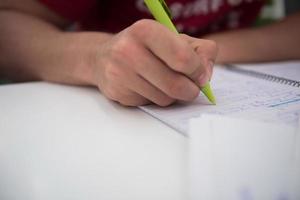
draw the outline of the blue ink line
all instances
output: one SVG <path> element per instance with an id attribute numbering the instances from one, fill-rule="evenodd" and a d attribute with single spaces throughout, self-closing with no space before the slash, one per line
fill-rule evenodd
<path id="1" fill-rule="evenodd" d="M 275 107 L 280 106 L 286 104 L 292 103 L 300 101 L 300 99 L 293 99 L 295 100 L 286 101 L 288 102 L 284 102 L 277 104 L 271 105 L 268 107 Z"/>

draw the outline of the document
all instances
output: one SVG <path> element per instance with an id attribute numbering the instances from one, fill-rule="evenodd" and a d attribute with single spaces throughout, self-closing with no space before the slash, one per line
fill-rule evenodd
<path id="1" fill-rule="evenodd" d="M 199 199 L 211 200 L 300 200 L 300 156 L 299 152 L 300 144 L 299 138 L 300 134 L 295 127 L 283 125 L 277 125 L 266 123 L 231 118 L 222 116 L 208 115 L 203 115 L 202 117 L 191 120 L 190 124 L 189 153 L 189 159 L 191 194 L 191 200 L 201 200 Z"/>
<path id="2" fill-rule="evenodd" d="M 145 106 L 141 107 L 141 109 L 162 121 L 182 133 L 187 134 L 188 132 L 188 123 L 190 119 L 199 117 L 203 114 L 213 114 L 246 119 L 284 124 L 296 126 L 300 115 L 300 88 L 269 81 L 234 72 L 221 67 L 215 67 L 214 74 L 211 84 L 217 100 L 217 105 L 211 105 L 202 93 L 194 102 L 185 103 L 180 102 L 172 106 L 164 108 L 153 105 Z"/>

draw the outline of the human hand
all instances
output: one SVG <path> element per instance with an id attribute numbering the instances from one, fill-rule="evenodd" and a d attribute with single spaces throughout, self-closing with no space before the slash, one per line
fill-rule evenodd
<path id="1" fill-rule="evenodd" d="M 97 54 L 94 66 L 95 78 L 97 84 L 99 88 L 108 98 L 127 106 L 138 106 L 148 104 L 152 102 L 161 106 L 167 106 L 178 100 L 187 101 L 191 101 L 197 97 L 199 93 L 199 88 L 207 83 L 211 79 L 213 65 L 217 55 L 217 45 L 212 41 L 193 38 L 186 35 L 178 35 L 172 32 L 162 25 L 152 20 L 141 20 L 119 33 L 103 44 Z"/>

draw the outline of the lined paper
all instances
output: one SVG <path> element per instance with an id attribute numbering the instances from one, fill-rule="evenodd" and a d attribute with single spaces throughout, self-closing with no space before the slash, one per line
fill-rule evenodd
<path id="1" fill-rule="evenodd" d="M 216 67 L 211 84 L 217 100 L 217 105 L 215 106 L 210 104 L 202 93 L 193 103 L 184 103 L 182 102 L 166 108 L 151 105 L 140 107 L 141 109 L 162 121 L 168 125 L 182 133 L 187 134 L 188 132 L 188 123 L 190 119 L 199 117 L 203 114 L 213 114 L 229 116 L 253 120 L 287 124 L 292 126 L 296 126 L 300 113 L 300 89 L 298 88 L 268 81 L 230 71 L 220 67 Z"/>

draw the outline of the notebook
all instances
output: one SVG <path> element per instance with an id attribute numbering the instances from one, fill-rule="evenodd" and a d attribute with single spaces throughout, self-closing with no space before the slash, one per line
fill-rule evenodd
<path id="1" fill-rule="evenodd" d="M 165 123 L 169 126 L 184 134 L 188 134 L 188 123 L 190 119 L 199 117 L 203 114 L 211 114 L 235 117 L 245 119 L 284 124 L 292 126 L 296 126 L 300 113 L 300 76 L 294 76 L 299 79 L 293 79 L 288 74 L 290 70 L 289 65 L 285 63 L 274 63 L 266 66 L 260 65 L 271 71 L 256 71 L 253 65 L 251 70 L 245 66 L 219 66 L 215 67 L 211 83 L 215 95 L 217 100 L 217 105 L 211 105 L 201 92 L 195 101 L 187 103 L 181 102 L 166 108 L 159 107 L 155 105 L 142 106 L 141 109 Z M 292 74 L 300 74 L 300 62 L 296 62 L 293 69 L 297 71 Z M 280 74 L 276 73 L 278 68 L 284 68 Z M 277 74 L 269 73 L 273 71 Z"/>
<path id="2" fill-rule="evenodd" d="M 191 200 L 197 200 L 201 199 L 212 200 L 300 200 L 300 137 L 299 133 L 300 129 L 285 125 L 277 125 L 261 122 L 257 122 L 221 116 L 203 115 L 201 117 L 190 121 L 191 130 L 189 134 L 190 138 L 189 143 L 189 159 L 190 187 Z"/>
<path id="3" fill-rule="evenodd" d="M 262 73 L 267 74 L 278 77 L 283 77 L 283 78 L 295 81 L 300 81 L 300 72 L 299 68 L 300 66 L 300 62 L 296 62 L 290 61 L 288 62 L 266 63 L 260 64 L 262 63 L 250 64 L 239 64 L 238 67 L 244 69 L 258 72 Z"/>

